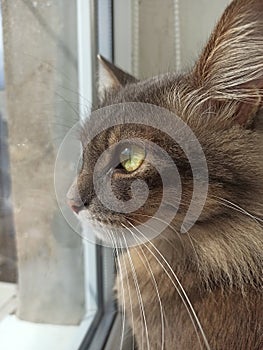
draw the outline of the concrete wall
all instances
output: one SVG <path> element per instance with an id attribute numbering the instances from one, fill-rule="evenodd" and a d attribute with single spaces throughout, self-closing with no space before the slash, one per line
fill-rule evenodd
<path id="1" fill-rule="evenodd" d="M 57 148 L 65 133 L 78 117 L 78 98 L 76 30 L 76 14 L 75 1 L 67 0 L 40 1 L 36 0 L 2 0 L 4 35 L 6 87 L 9 134 L 9 144 L 11 163 L 15 227 L 17 240 L 19 279 L 19 301 L 18 316 L 28 321 L 59 324 L 79 324 L 84 313 L 84 294 L 82 241 L 67 225 L 58 208 L 55 197 L 53 173 Z"/>

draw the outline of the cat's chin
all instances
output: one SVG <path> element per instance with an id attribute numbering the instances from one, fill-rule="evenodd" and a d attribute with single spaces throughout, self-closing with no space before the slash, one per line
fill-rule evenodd
<path id="1" fill-rule="evenodd" d="M 82 229 L 82 237 L 86 240 L 95 243 L 99 243 L 104 246 L 113 247 L 125 248 L 139 245 L 145 243 L 154 238 L 152 234 L 154 232 L 150 226 L 147 230 L 146 226 L 142 231 L 142 227 L 133 225 L 130 221 L 130 227 L 128 224 L 124 224 L 120 218 L 118 222 L 116 218 L 116 224 L 113 222 L 109 222 L 109 220 L 97 219 L 96 215 L 91 213 L 86 210 L 84 210 L 79 213 L 78 217 L 81 223 Z"/>
<path id="2" fill-rule="evenodd" d="M 83 211 L 79 213 L 78 218 L 81 224 L 84 237 L 88 239 L 89 241 L 89 237 L 93 237 L 95 234 L 98 239 L 102 240 L 104 239 L 103 228 L 103 224 L 96 219 L 95 215 L 91 214 L 88 210 L 83 210 Z"/>
<path id="3" fill-rule="evenodd" d="M 85 210 L 79 213 L 78 218 L 80 220 L 82 228 L 82 234 L 84 239 L 91 242 L 95 243 L 99 243 L 103 245 L 113 247 L 118 246 L 117 242 L 119 234 L 115 233 L 116 228 L 105 220 L 97 218 L 95 214 L 93 214 L 87 210 Z"/>
<path id="4" fill-rule="evenodd" d="M 100 229 L 111 229 L 120 227 L 122 222 L 121 218 L 110 219 L 106 216 L 108 215 L 103 215 L 101 212 L 100 215 L 99 215 L 88 210 L 83 210 L 78 214 L 78 218 L 82 224 L 82 225 Z"/>

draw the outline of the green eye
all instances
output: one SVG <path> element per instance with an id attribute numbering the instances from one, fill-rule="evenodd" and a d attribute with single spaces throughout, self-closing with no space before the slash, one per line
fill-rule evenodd
<path id="1" fill-rule="evenodd" d="M 128 172 L 130 172 L 134 171 L 140 167 L 143 162 L 145 158 L 145 149 L 137 145 L 129 145 L 131 146 L 125 148 L 120 154 L 120 162 L 123 168 Z"/>

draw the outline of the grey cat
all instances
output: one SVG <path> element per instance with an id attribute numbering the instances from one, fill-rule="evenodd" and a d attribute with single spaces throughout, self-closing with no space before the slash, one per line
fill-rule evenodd
<path id="1" fill-rule="evenodd" d="M 145 223 L 147 217 L 152 217 L 160 204 L 162 197 L 162 180 L 153 165 L 147 163 L 144 148 L 139 144 L 131 143 L 120 149 L 113 146 L 121 140 L 133 137 L 148 140 L 158 145 L 167 152 L 177 165 L 182 181 L 182 198 L 177 215 L 162 233 L 152 240 L 136 246 L 128 247 L 118 259 L 118 273 L 116 285 L 120 307 L 125 309 L 139 349 L 208 349 L 263 350 L 263 344 L 263 239 L 262 220 L 263 216 L 262 149 L 263 139 L 262 134 L 263 40 L 263 0 L 235 0 L 227 8 L 195 66 L 188 73 L 181 75 L 171 73 L 143 81 L 138 81 L 102 58 L 102 63 L 108 75 L 110 84 L 97 108 L 128 102 L 148 103 L 174 112 L 191 128 L 198 139 L 205 154 L 209 172 L 208 195 L 202 212 L 194 226 L 185 234 L 180 234 L 180 228 L 192 198 L 193 186 L 193 176 L 185 155 L 168 135 L 148 126 L 135 124 L 115 126 L 95 137 L 89 145 L 85 144 L 86 134 L 101 120 L 89 119 L 83 127 L 83 164 L 76 183 L 70 193 L 70 205 L 84 222 L 88 220 L 100 225 L 102 236 L 108 234 L 102 230 L 105 225 L 110 226 L 113 237 L 116 230 L 122 227 L 133 229 Z M 93 173 L 95 164 L 103 151 L 113 145 L 112 157 L 117 160 L 112 172 L 111 184 L 114 195 L 121 201 L 128 201 L 131 196 L 131 184 L 136 179 L 142 179 L 147 183 L 149 194 L 147 201 L 141 208 L 131 213 L 114 212 L 105 207 L 97 196 L 93 184 Z M 108 169 L 110 160 L 104 159 L 101 169 Z"/>

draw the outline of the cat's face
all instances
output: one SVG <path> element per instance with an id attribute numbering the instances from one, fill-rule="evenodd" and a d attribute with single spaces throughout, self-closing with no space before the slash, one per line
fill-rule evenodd
<path id="1" fill-rule="evenodd" d="M 227 221 L 234 213 L 230 211 L 226 204 L 230 201 L 244 208 L 250 208 L 256 195 L 261 189 L 262 160 L 260 149 L 262 145 L 260 127 L 261 89 L 263 70 L 263 47 L 252 45 L 253 31 L 257 34 L 259 26 L 263 33 L 263 23 L 244 1 L 236 1 L 227 11 L 193 70 L 181 76 L 172 73 L 140 82 L 116 68 L 102 58 L 102 65 L 111 78 L 111 88 L 107 89 L 98 109 L 106 110 L 109 106 L 134 102 L 154 105 L 168 110 L 183 121 L 192 131 L 202 147 L 208 170 L 208 194 L 201 213 L 197 219 L 196 225 L 205 225 L 217 217 Z M 164 194 L 162 177 L 157 170 L 157 165 L 165 170 L 167 177 L 172 179 L 173 166 L 157 154 L 151 144 L 157 145 L 170 156 L 179 172 L 182 188 L 179 197 L 174 183 L 167 184 L 169 196 L 165 199 L 167 204 L 163 209 L 167 215 L 174 210 L 171 203 L 178 202 L 178 211 L 171 223 L 178 231 L 192 199 L 194 183 L 192 167 L 186 154 L 175 140 L 160 129 L 137 123 L 126 123 L 120 107 L 120 123 L 101 132 L 87 144 L 86 139 L 95 126 L 108 122 L 102 112 L 97 120 L 93 115 L 85 123 L 82 134 L 83 154 L 83 164 L 77 179 L 70 192 L 69 196 L 74 209 L 79 215 L 82 221 L 92 221 L 102 226 L 107 225 L 112 228 L 137 226 L 144 223 L 158 211 Z M 144 204 L 135 210 L 127 212 L 118 211 L 111 207 L 111 200 L 115 198 L 124 203 L 132 199 L 132 185 L 135 180 L 143 180 L 148 189 L 148 197 Z M 98 196 L 94 187 L 94 176 L 95 166 L 97 178 L 104 174 L 109 174 L 112 197 L 108 196 L 103 203 L 101 199 L 102 194 Z M 252 28 L 247 32 L 240 27 L 240 20 Z M 255 8 L 262 5 L 260 1 L 253 1 Z M 160 120 L 162 116 L 155 113 L 152 117 Z M 251 48 L 246 53 L 243 49 L 244 44 Z M 232 15 L 241 10 L 237 19 Z M 137 192 L 138 198 L 143 197 L 143 193 Z M 176 128 L 176 124 L 169 126 Z"/>

